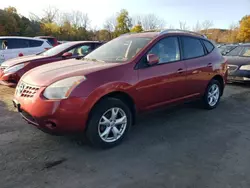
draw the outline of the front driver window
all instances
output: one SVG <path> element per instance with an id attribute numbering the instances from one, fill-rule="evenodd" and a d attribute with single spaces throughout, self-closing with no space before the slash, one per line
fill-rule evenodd
<path id="1" fill-rule="evenodd" d="M 159 58 L 159 64 L 172 62 L 181 60 L 180 59 L 180 52 L 178 42 L 178 38 L 176 37 L 168 37 L 164 39 L 163 39 L 156 44 L 148 53 L 149 54 L 154 54 L 158 56 Z"/>

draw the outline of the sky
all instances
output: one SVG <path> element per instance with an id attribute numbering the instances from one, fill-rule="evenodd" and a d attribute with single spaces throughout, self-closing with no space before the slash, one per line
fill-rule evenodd
<path id="1" fill-rule="evenodd" d="M 29 0 L 11 0 L 5 1 L 1 0 L 0 9 L 10 6 L 16 7 L 18 12 L 23 15 L 28 17 L 31 12 L 41 16 L 44 9 L 50 6 L 58 9 L 63 12 L 69 12 L 74 10 L 78 10 L 88 14 L 88 15 L 91 20 L 91 27 L 96 28 L 102 28 L 105 21 L 110 16 L 114 15 L 122 9 L 128 10 L 130 16 L 141 14 L 152 14 L 152 13 L 166 21 L 166 26 L 171 25 L 178 29 L 179 21 L 185 22 L 191 29 L 198 21 L 201 22 L 205 20 L 212 20 L 215 28 L 227 29 L 233 23 L 237 23 L 244 16 L 250 13 L 250 0 L 75 0 L 71 1 L 65 0 L 45 0 L 39 1 Z"/>

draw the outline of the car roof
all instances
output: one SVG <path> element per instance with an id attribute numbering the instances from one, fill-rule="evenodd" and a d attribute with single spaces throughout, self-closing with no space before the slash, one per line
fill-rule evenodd
<path id="1" fill-rule="evenodd" d="M 52 36 L 35 36 L 37 37 L 33 37 L 36 38 L 56 38 Z"/>
<path id="2" fill-rule="evenodd" d="M 45 41 L 47 40 L 37 38 L 27 37 L 13 36 L 0 36 L 0 40 L 3 39 L 23 39 L 34 40 Z"/>
<path id="3" fill-rule="evenodd" d="M 250 43 L 241 43 L 243 44 L 238 44 L 241 46 L 250 47 Z"/>
<path id="4" fill-rule="evenodd" d="M 125 36 L 128 35 L 126 36 L 139 37 L 147 37 L 154 38 L 161 35 L 173 34 L 185 36 L 189 36 L 194 37 L 194 36 L 202 39 L 205 39 L 210 40 L 208 39 L 202 34 L 190 31 L 181 30 L 175 29 L 177 30 L 173 29 L 168 29 L 170 30 L 156 31 L 149 31 L 137 33 L 129 33 L 121 35 L 121 36 Z"/>

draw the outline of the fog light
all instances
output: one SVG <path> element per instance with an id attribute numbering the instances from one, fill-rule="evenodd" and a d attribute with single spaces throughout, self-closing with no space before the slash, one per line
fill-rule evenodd
<path id="1" fill-rule="evenodd" d="M 50 121 L 46 122 L 45 126 L 50 129 L 55 129 L 56 128 L 56 124 L 53 122 Z"/>

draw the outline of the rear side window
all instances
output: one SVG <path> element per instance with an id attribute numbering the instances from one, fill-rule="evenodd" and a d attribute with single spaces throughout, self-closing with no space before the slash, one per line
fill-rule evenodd
<path id="1" fill-rule="evenodd" d="M 182 41 L 183 54 L 183 58 L 186 59 L 194 58 L 204 56 L 205 54 L 204 50 L 203 45 L 202 45 L 200 40 L 195 38 L 189 37 L 181 37 Z"/>
<path id="2" fill-rule="evenodd" d="M 212 52 L 214 48 L 213 44 L 205 40 L 203 40 L 203 42 L 208 52 L 208 53 Z"/>
<path id="3" fill-rule="evenodd" d="M 29 46 L 29 41 L 25 39 L 8 39 L 8 49 L 13 49 L 24 48 L 28 48 Z"/>
<path id="4" fill-rule="evenodd" d="M 29 47 L 40 47 L 43 43 L 43 41 L 33 40 L 29 40 Z"/>

